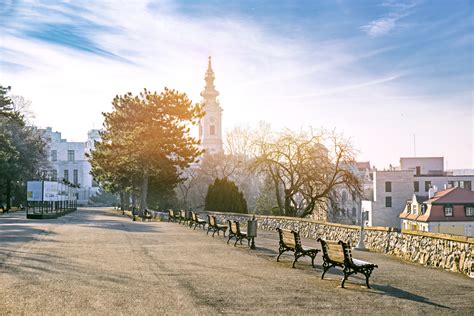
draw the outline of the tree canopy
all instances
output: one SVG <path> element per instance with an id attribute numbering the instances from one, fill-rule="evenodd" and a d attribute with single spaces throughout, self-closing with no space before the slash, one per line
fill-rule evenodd
<path id="1" fill-rule="evenodd" d="M 26 190 L 24 182 L 30 179 L 40 177 L 42 169 L 46 169 L 47 160 L 46 144 L 42 136 L 36 128 L 32 126 L 27 126 L 25 121 L 24 114 L 14 103 L 8 95 L 10 87 L 6 88 L 0 85 L 0 202 L 5 201 L 7 209 L 10 209 L 12 197 L 15 197 L 16 203 L 24 203 L 26 199 Z"/>
<path id="2" fill-rule="evenodd" d="M 328 210 L 339 200 L 339 188 L 345 187 L 357 197 L 362 193 L 361 180 L 354 171 L 355 159 L 354 151 L 349 141 L 334 132 L 324 130 L 301 132 L 295 132 L 287 130 L 266 139 L 255 142 L 257 154 L 251 165 L 253 169 L 267 176 L 272 180 L 275 197 L 280 215 L 305 217 L 316 212 L 319 218 L 326 219 Z"/>
<path id="3" fill-rule="evenodd" d="M 202 152 L 197 146 L 199 141 L 190 135 L 190 126 L 198 123 L 203 114 L 201 104 L 193 105 L 186 95 L 177 91 L 166 88 L 160 94 L 146 90 L 135 96 L 130 93 L 115 97 L 112 102 L 113 110 L 108 113 L 103 113 L 104 119 L 104 129 L 101 134 L 102 140 L 97 143 L 90 156 L 93 177 L 107 190 L 113 192 L 127 191 L 140 196 L 140 210 L 146 209 L 149 197 L 149 184 L 152 193 L 158 193 L 162 195 L 172 192 L 177 183 L 181 182 L 180 171 L 189 167 Z"/>

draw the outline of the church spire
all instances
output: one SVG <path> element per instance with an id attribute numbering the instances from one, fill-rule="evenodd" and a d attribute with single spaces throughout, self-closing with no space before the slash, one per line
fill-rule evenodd
<path id="1" fill-rule="evenodd" d="M 203 100 L 205 114 L 200 123 L 200 132 L 199 134 L 202 146 L 206 151 L 207 153 L 214 154 L 223 151 L 222 132 L 222 110 L 217 99 L 219 93 L 215 88 L 214 84 L 215 76 L 212 67 L 211 56 L 208 57 L 208 67 L 204 78 L 206 83 L 204 89 L 201 93 Z"/>
<path id="2" fill-rule="evenodd" d="M 216 99 L 219 94 L 219 92 L 215 90 L 214 82 L 215 78 L 214 72 L 212 68 L 211 57 L 210 55 L 208 58 L 208 68 L 205 75 L 205 80 L 206 84 L 204 90 L 200 93 L 204 100 L 204 103 L 208 106 L 218 106 L 218 102 Z"/>

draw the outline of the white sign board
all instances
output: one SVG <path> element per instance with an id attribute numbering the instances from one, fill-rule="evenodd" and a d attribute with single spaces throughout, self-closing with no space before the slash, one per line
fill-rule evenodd
<path id="1" fill-rule="evenodd" d="M 58 191 L 59 193 L 58 187 L 58 183 L 56 182 L 48 181 L 44 181 L 44 201 L 57 201 L 58 199 Z"/>
<path id="2" fill-rule="evenodd" d="M 42 201 L 42 181 L 28 181 L 27 184 L 27 201 Z"/>

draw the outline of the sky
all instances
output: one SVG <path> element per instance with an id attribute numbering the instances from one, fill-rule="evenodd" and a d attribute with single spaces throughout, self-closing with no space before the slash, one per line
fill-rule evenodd
<path id="1" fill-rule="evenodd" d="M 101 1 L 45 1 L 0 0 L 0 85 L 12 87 L 11 94 L 20 95 L 32 101 L 31 109 L 35 114 L 34 123 L 42 127 L 50 126 L 69 140 L 85 141 L 88 129 L 102 127 L 102 112 L 110 112 L 112 97 L 130 92 L 137 93 L 144 88 L 159 92 L 166 86 L 186 93 L 195 102 L 199 102 L 207 66 L 207 56 L 211 55 L 223 116 L 224 131 L 237 126 L 251 126 L 266 120 L 276 129 L 318 127 L 335 129 L 351 140 L 358 153 L 358 161 L 369 161 L 379 169 L 399 164 L 399 157 L 424 156 L 444 156 L 446 169 L 474 168 L 474 1 L 461 0 L 353 1 L 349 0 L 289 1 L 184 1 L 107 0 Z"/>

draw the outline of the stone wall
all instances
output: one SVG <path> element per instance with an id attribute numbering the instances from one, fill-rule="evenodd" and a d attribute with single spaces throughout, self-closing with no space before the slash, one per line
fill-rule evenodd
<path id="1" fill-rule="evenodd" d="M 421 264 L 426 266 L 440 268 L 469 275 L 474 275 L 474 238 L 468 237 L 421 232 L 403 231 L 394 228 L 380 227 L 366 227 L 364 242 L 366 247 L 370 250 L 395 256 L 407 261 Z M 331 240 L 343 240 L 355 246 L 359 240 L 360 230 L 359 226 L 337 224 L 297 218 L 255 215 L 259 229 L 271 231 L 276 230 L 277 227 L 299 231 L 301 236 L 312 239 L 320 238 Z M 211 213 L 217 216 L 218 221 L 226 223 L 227 219 L 241 221 L 244 227 L 252 215 L 222 213 Z"/>

